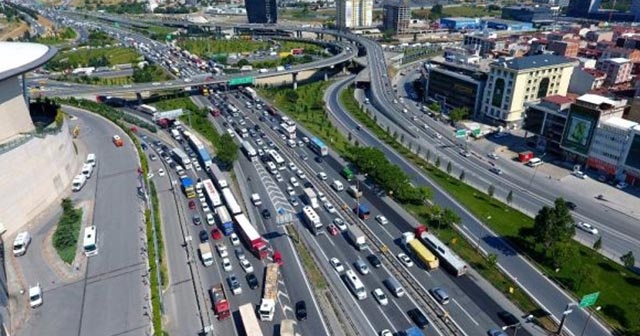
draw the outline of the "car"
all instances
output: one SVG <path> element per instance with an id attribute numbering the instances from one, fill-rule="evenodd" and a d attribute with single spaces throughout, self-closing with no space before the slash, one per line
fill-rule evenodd
<path id="1" fill-rule="evenodd" d="M 242 294 L 242 290 L 240 282 L 238 280 L 235 275 L 231 274 L 227 279 L 227 281 L 231 290 L 234 295 L 237 295 Z"/>
<path id="2" fill-rule="evenodd" d="M 192 220 L 195 225 L 200 225 L 202 222 L 201 218 L 198 214 L 194 214 L 196 215 L 193 215 Z"/>
<path id="3" fill-rule="evenodd" d="M 323 163 L 323 161 L 322 157 L 318 156 L 317 156 L 314 158 L 315 162 L 319 163 Z"/>
<path id="4" fill-rule="evenodd" d="M 276 173 L 275 177 L 278 183 L 279 182 L 283 182 L 283 178 L 281 174 L 279 173 L 280 172 Z"/>
<path id="5" fill-rule="evenodd" d="M 607 177 L 606 175 L 601 175 L 598 177 L 598 181 L 602 182 L 606 182 L 608 178 Z"/>
<path id="6" fill-rule="evenodd" d="M 194 210 L 196 207 L 196 205 L 194 201 L 192 200 L 191 199 L 188 203 L 189 208 L 190 210 Z"/>
<path id="7" fill-rule="evenodd" d="M 31 308 L 35 308 L 40 306 L 43 304 L 42 289 L 39 283 L 29 288 L 29 304 Z"/>
<path id="8" fill-rule="evenodd" d="M 599 230 L 590 224 L 585 222 L 579 221 L 576 225 L 578 228 L 593 235 L 597 235 L 599 231 L 597 231 Z"/>
<path id="9" fill-rule="evenodd" d="M 463 150 L 459 152 L 460 154 L 461 155 L 465 157 L 470 157 L 471 155 L 471 153 L 470 152 L 466 150 Z"/>
<path id="10" fill-rule="evenodd" d="M 587 175 L 583 172 L 578 170 L 574 171 L 573 170 L 572 175 L 573 175 L 581 179 L 586 179 Z"/>
<path id="11" fill-rule="evenodd" d="M 261 213 L 261 214 L 264 220 L 265 219 L 269 219 L 271 218 L 271 214 L 269 210 L 267 209 L 263 209 Z"/>
<path id="12" fill-rule="evenodd" d="M 256 143 L 258 146 L 262 146 L 264 143 L 265 142 L 261 139 L 257 139 L 256 142 Z"/>
<path id="13" fill-rule="evenodd" d="M 228 272 L 232 271 L 232 266 L 230 261 L 229 258 L 223 258 L 222 263 L 223 269 Z"/>
<path id="14" fill-rule="evenodd" d="M 333 256 L 330 260 L 330 263 L 335 270 L 339 273 L 344 271 L 344 267 L 342 263 L 340 262 L 338 258 L 334 257 Z"/>
<path id="15" fill-rule="evenodd" d="M 339 234 L 340 230 L 333 224 L 331 224 L 327 226 L 327 230 L 331 235 L 335 236 Z"/>
<path id="16" fill-rule="evenodd" d="M 449 303 L 449 297 L 445 290 L 443 288 L 439 287 L 434 287 L 436 288 L 433 288 L 429 291 L 432 296 L 441 304 L 445 304 Z"/>
<path id="17" fill-rule="evenodd" d="M 311 182 L 307 181 L 306 180 L 303 184 L 304 188 L 313 188 L 313 186 Z"/>
<path id="18" fill-rule="evenodd" d="M 215 225 L 215 219 L 213 215 L 214 214 L 209 213 L 207 214 L 206 215 L 207 224 L 209 225 Z"/>
<path id="19" fill-rule="evenodd" d="M 492 328 L 487 331 L 487 335 L 490 336 L 507 336 L 509 335 L 505 332 L 499 329 Z"/>
<path id="20" fill-rule="evenodd" d="M 345 222 L 341 218 L 337 217 L 333 220 L 333 224 L 337 227 L 342 231 L 346 231 L 347 230 L 347 226 Z"/>
<path id="21" fill-rule="evenodd" d="M 295 177 L 291 177 L 289 181 L 290 181 L 291 185 L 294 187 L 299 187 L 300 185 L 296 178 Z"/>
<path id="22" fill-rule="evenodd" d="M 385 306 L 388 304 L 388 299 L 386 295 L 381 288 L 376 288 L 376 289 L 372 291 L 372 294 L 375 299 L 380 305 Z"/>
<path id="23" fill-rule="evenodd" d="M 425 315 L 417 308 L 416 308 L 409 310 L 407 313 L 408 315 L 411 319 L 419 328 L 423 329 L 427 327 L 429 323 Z"/>
<path id="24" fill-rule="evenodd" d="M 327 180 L 328 177 L 326 173 L 322 172 L 319 172 L 317 175 L 319 179 L 323 180 L 323 181 Z"/>
<path id="25" fill-rule="evenodd" d="M 154 154 L 150 154 L 149 157 L 151 161 L 155 161 L 157 160 L 157 156 Z"/>
<path id="26" fill-rule="evenodd" d="M 354 262 L 354 267 L 363 275 L 365 275 L 369 273 L 369 267 L 360 259 L 359 259 Z"/>
<path id="27" fill-rule="evenodd" d="M 208 203 L 204 202 L 202 204 L 202 208 L 204 212 L 209 212 L 211 211 L 209 207 Z"/>
<path id="28" fill-rule="evenodd" d="M 300 158 L 304 161 L 308 160 L 308 156 L 304 153 L 301 153 L 300 156 Z"/>
<path id="29" fill-rule="evenodd" d="M 623 181 L 621 181 L 616 184 L 616 188 L 621 189 L 625 189 L 628 185 L 629 184 Z"/>
<path id="30" fill-rule="evenodd" d="M 250 262 L 246 259 L 241 259 L 240 262 L 240 264 L 243 269 L 246 273 L 251 273 L 255 270 L 254 269 Z"/>
<path id="31" fill-rule="evenodd" d="M 388 224 L 388 221 L 386 217 L 382 215 L 378 215 L 374 218 L 382 225 L 384 225 Z"/>
<path id="32" fill-rule="evenodd" d="M 571 210 L 575 210 L 577 207 L 577 206 L 574 202 L 568 201 L 566 203 L 567 207 Z"/>
<path id="33" fill-rule="evenodd" d="M 319 202 L 327 202 L 327 199 L 323 192 L 319 191 L 318 191 L 317 195 L 319 200 L 321 201 Z"/>
<path id="34" fill-rule="evenodd" d="M 390 330 L 386 329 L 385 329 L 381 331 L 380 332 L 380 336 L 393 336 L 393 334 Z"/>
<path id="35" fill-rule="evenodd" d="M 303 300 L 296 302 L 295 309 L 295 314 L 298 321 L 306 320 L 307 318 L 306 302 Z"/>
<path id="36" fill-rule="evenodd" d="M 199 233 L 199 238 L 201 243 L 205 243 L 206 242 L 209 240 L 209 235 L 207 231 L 205 230 L 201 230 Z"/>
<path id="37" fill-rule="evenodd" d="M 326 210 L 330 213 L 336 213 L 337 211 L 333 205 L 329 202 L 325 202 L 323 205 Z"/>
<path id="38" fill-rule="evenodd" d="M 497 313 L 497 314 L 500 319 L 500 320 L 504 322 L 506 326 L 512 326 L 517 324 L 520 323 L 519 319 L 509 312 L 505 311 L 501 311 Z"/>
<path id="39" fill-rule="evenodd" d="M 289 162 L 288 166 L 290 170 L 295 171 L 298 169 L 296 165 L 292 162 Z"/>
<path id="40" fill-rule="evenodd" d="M 223 258 L 227 257 L 228 255 L 227 247 L 223 243 L 220 243 L 216 244 L 216 250 L 217 250 L 220 257 Z"/>
<path id="41" fill-rule="evenodd" d="M 241 247 L 239 247 L 234 250 L 234 252 L 235 254 L 238 259 L 238 260 L 242 260 L 246 259 L 245 253 L 243 248 Z"/>
<path id="42" fill-rule="evenodd" d="M 492 152 L 490 153 L 488 153 L 487 156 L 492 159 L 495 160 L 497 160 L 499 158 L 498 155 Z"/>
<path id="43" fill-rule="evenodd" d="M 382 264 L 379 258 L 374 254 L 371 254 L 367 256 L 367 259 L 371 265 L 375 268 L 379 268 L 383 265 Z"/>
<path id="44" fill-rule="evenodd" d="M 406 254 L 402 252 L 398 254 L 397 257 L 406 267 L 410 267 L 414 266 L 414 264 L 410 257 Z"/>
<path id="45" fill-rule="evenodd" d="M 286 189 L 288 194 L 292 196 L 295 195 L 295 191 L 292 186 L 287 186 L 287 188 Z"/>
<path id="46" fill-rule="evenodd" d="M 489 171 L 498 175 L 502 175 L 503 173 L 503 172 L 500 168 L 496 167 L 491 167 L 489 170 Z"/>
<path id="47" fill-rule="evenodd" d="M 305 173 L 301 170 L 299 168 L 296 172 L 297 176 L 301 179 L 305 179 L 307 178 Z"/>
<path id="48" fill-rule="evenodd" d="M 245 278 L 248 284 L 250 289 L 255 289 L 259 287 L 259 282 L 257 278 L 254 273 L 249 273 L 245 275 Z"/>
<path id="49" fill-rule="evenodd" d="M 303 142 L 308 144 L 310 141 L 311 140 L 307 137 L 306 136 L 302 137 L 302 140 Z"/>
<path id="50" fill-rule="evenodd" d="M 299 204 L 299 203 L 295 196 L 291 196 L 289 200 L 292 205 L 294 206 L 298 206 Z"/>
<path id="51" fill-rule="evenodd" d="M 230 239 L 233 246 L 238 246 L 240 245 L 240 241 L 236 233 L 232 233 L 230 236 Z"/>
<path id="52" fill-rule="evenodd" d="M 222 238 L 222 234 L 219 229 L 215 228 L 211 230 L 211 238 L 215 240 L 220 240 Z"/>

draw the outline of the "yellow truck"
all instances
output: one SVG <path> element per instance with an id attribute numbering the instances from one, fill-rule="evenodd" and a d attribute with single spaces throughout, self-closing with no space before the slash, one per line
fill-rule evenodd
<path id="1" fill-rule="evenodd" d="M 405 232 L 402 236 L 402 241 L 414 254 L 429 270 L 433 270 L 439 268 L 439 259 L 421 242 L 416 238 L 414 232 Z"/>

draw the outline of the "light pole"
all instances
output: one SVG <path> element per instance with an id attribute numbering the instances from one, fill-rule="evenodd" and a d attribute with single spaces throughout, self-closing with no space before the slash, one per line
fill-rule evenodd
<path id="1" fill-rule="evenodd" d="M 518 330 L 522 327 L 522 323 L 520 322 L 513 325 L 506 326 L 502 327 L 502 330 L 505 331 L 511 328 L 514 328 L 514 332 L 513 336 L 517 336 Z"/>
<path id="2" fill-rule="evenodd" d="M 586 330 L 588 323 L 589 323 L 593 313 L 593 310 L 590 310 L 588 317 L 585 323 L 582 331 L 580 335 L 581 336 L 583 336 Z M 595 309 L 595 311 L 600 311 L 602 307 L 601 306 L 597 306 Z"/>
<path id="3" fill-rule="evenodd" d="M 571 309 L 575 306 L 577 306 L 577 303 L 568 303 L 565 309 L 562 314 L 563 316 L 560 323 L 558 330 L 556 332 L 557 335 L 560 335 L 564 325 L 566 319 L 569 314 L 573 312 L 573 309 Z"/>

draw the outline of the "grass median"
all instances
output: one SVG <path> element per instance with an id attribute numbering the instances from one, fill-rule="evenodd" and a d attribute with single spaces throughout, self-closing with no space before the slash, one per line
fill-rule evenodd
<path id="1" fill-rule="evenodd" d="M 61 259 L 68 264 L 72 263 L 76 255 L 82 219 L 82 209 L 78 208 L 74 208 L 73 203 L 68 197 L 62 200 L 61 205 L 63 212 L 54 232 L 53 237 L 53 245 Z"/>
<path id="2" fill-rule="evenodd" d="M 302 261 L 303 266 L 311 282 L 313 287 L 321 290 L 326 288 L 327 284 L 325 279 L 309 251 L 300 240 L 300 238 L 296 230 L 292 225 L 286 226 L 287 233 L 291 239 Z"/>

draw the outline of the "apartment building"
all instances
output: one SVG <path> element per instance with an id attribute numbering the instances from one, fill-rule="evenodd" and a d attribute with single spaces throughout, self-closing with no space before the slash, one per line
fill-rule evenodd
<path id="1" fill-rule="evenodd" d="M 372 25 L 373 5 L 373 0 L 336 0 L 336 27 L 341 28 L 369 27 Z"/>
<path id="2" fill-rule="evenodd" d="M 610 85 L 614 85 L 631 81 L 631 74 L 633 66 L 629 59 L 623 58 L 609 58 L 599 60 L 596 65 L 596 69 L 606 73 L 607 77 L 604 84 Z"/>

